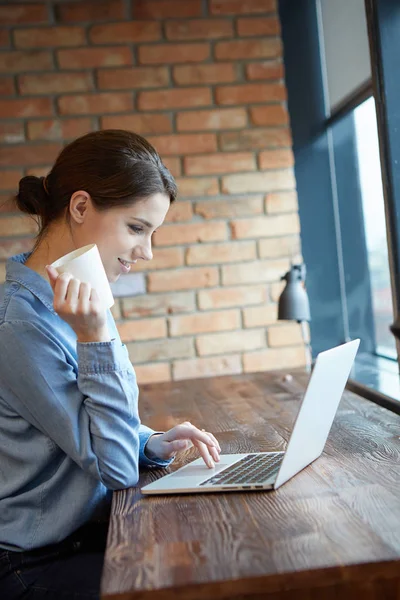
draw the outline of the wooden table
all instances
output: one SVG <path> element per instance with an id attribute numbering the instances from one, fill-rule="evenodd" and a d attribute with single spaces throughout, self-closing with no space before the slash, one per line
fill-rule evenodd
<path id="1" fill-rule="evenodd" d="M 137 488 L 116 492 L 114 496 L 102 585 L 103 596 L 108 598 L 152 600 L 182 599 L 289 600 L 400 600 L 400 417 L 349 392 L 345 392 L 323 455 L 310 466 L 275 492 L 264 492 L 144 497 Z M 142 420 L 156 429 L 168 428 L 185 419 L 216 433 L 224 453 L 281 450 L 285 448 L 307 379 L 306 374 L 295 374 L 292 381 L 284 381 L 282 371 L 143 386 L 140 404 Z M 147 484 L 165 471 L 158 470 L 142 473 L 139 485 Z M 173 465 L 174 469 L 197 456 L 192 449 Z"/>

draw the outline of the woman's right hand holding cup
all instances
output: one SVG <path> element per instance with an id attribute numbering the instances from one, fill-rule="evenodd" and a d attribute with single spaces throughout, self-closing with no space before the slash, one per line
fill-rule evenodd
<path id="1" fill-rule="evenodd" d="M 53 303 L 54 309 L 59 316 L 70 325 L 77 335 L 77 341 L 81 343 L 110 341 L 111 337 L 108 330 L 106 310 L 101 303 L 100 299 L 95 289 L 88 283 L 82 282 L 74 277 L 69 273 L 65 273 L 59 274 L 55 268 L 49 265 L 45 267 L 54 293 L 54 299 Z"/>

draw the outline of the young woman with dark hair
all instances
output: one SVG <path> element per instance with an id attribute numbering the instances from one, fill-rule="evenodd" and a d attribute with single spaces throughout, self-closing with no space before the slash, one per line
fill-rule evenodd
<path id="1" fill-rule="evenodd" d="M 211 433 L 200 430 L 190 423 L 182 423 L 166 432 L 155 432 L 141 423 L 138 412 L 138 390 L 135 373 L 110 311 L 103 308 L 98 294 L 89 284 L 48 266 L 63 255 L 91 243 L 97 244 L 109 282 L 115 281 L 138 260 L 151 260 L 151 236 L 162 223 L 177 193 L 175 181 L 152 146 L 142 137 L 128 131 L 106 130 L 85 135 L 64 148 L 46 178 L 24 177 L 20 182 L 17 204 L 21 211 L 38 217 L 40 230 L 32 252 L 11 257 L 8 261 L 3 301 L 0 307 L 0 595 L 2 599 L 58 599 L 98 598 L 112 491 L 137 485 L 139 466 L 167 466 L 176 453 L 195 445 L 209 467 L 219 460 L 220 445 Z"/>

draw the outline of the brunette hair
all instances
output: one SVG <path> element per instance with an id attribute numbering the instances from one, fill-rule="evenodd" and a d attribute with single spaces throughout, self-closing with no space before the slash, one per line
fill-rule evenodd
<path id="1" fill-rule="evenodd" d="M 47 177 L 26 176 L 20 180 L 16 203 L 20 210 L 31 215 L 38 215 L 39 231 L 36 246 L 50 224 L 65 214 L 69 218 L 68 208 L 71 196 L 75 191 L 83 190 L 90 194 L 95 208 L 100 211 L 116 207 L 128 206 L 136 201 L 145 199 L 156 193 L 162 193 L 168 195 L 172 203 L 177 196 L 177 188 L 174 178 L 162 162 L 158 153 L 148 141 L 139 135 L 125 130 L 101 130 L 84 135 L 66 146 L 61 152 Z"/>

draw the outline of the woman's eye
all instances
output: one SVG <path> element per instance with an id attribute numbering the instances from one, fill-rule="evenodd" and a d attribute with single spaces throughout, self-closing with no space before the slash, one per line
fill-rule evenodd
<path id="1" fill-rule="evenodd" d="M 143 232 L 143 229 L 139 226 L 133 225 L 129 225 L 129 227 L 133 232 L 138 234 Z"/>

